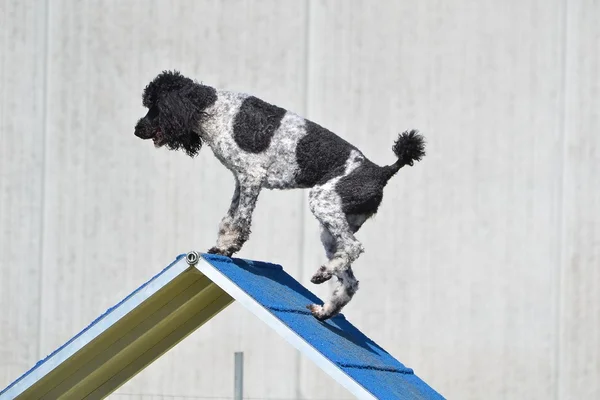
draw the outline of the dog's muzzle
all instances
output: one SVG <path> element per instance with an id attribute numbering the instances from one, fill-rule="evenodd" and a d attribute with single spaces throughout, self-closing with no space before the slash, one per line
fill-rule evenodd
<path id="1" fill-rule="evenodd" d="M 147 120 L 143 119 L 142 119 L 140 120 L 139 120 L 135 127 L 134 134 L 138 137 L 145 140 L 153 138 L 155 134 L 150 124 Z"/>

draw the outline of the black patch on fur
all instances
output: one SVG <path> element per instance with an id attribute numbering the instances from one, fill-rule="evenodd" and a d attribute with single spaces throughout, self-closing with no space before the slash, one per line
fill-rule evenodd
<path id="1" fill-rule="evenodd" d="M 295 177 L 296 182 L 298 186 L 306 188 L 315 186 L 316 184 L 323 183 L 332 178 L 343 174 L 345 169 L 345 164 L 352 150 L 356 148 L 352 145 L 330 131 L 313 122 L 306 120 L 306 128 L 307 134 L 298 142 L 296 150 L 296 159 L 299 169 Z"/>
<path id="2" fill-rule="evenodd" d="M 234 119 L 233 126 L 233 136 L 236 143 L 242 150 L 252 153 L 259 153 L 264 151 L 268 148 L 275 131 L 279 128 L 281 121 L 287 110 L 268 103 L 253 96 L 250 96 L 244 100 L 239 110 Z"/>
<path id="3" fill-rule="evenodd" d="M 336 184 L 335 189 L 341 199 L 343 212 L 347 214 L 362 214 L 371 215 L 376 213 L 383 197 L 383 190 L 387 181 L 387 176 L 382 173 L 382 168 L 370 161 L 366 159 L 358 167 L 349 174 L 341 178 Z"/>

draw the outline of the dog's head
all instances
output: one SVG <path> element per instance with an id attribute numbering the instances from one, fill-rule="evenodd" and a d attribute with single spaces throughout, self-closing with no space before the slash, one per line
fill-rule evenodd
<path id="1" fill-rule="evenodd" d="M 206 117 L 205 109 L 216 101 L 216 92 L 213 88 L 199 84 L 177 72 L 164 71 L 148 84 L 143 92 L 142 103 L 148 110 L 147 114 L 138 121 L 135 127 L 135 135 L 143 140 L 152 139 L 156 148 L 166 146 L 172 150 L 184 149 L 186 153 L 192 157 L 197 154 L 203 144 L 200 136 L 202 119 Z"/>

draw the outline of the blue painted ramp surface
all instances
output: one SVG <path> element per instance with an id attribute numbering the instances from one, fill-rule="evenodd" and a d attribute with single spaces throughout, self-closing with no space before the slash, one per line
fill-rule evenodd
<path id="1" fill-rule="evenodd" d="M 321 300 L 284 271 L 281 266 L 263 262 L 230 258 L 214 255 L 193 253 L 195 262 L 180 255 L 174 262 L 94 321 L 74 337 L 24 374 L 0 393 L 0 400 L 49 398 L 62 400 L 86 398 L 103 399 L 142 370 L 174 345 L 215 316 L 235 300 L 259 318 L 355 396 L 360 399 L 444 399 L 440 395 L 401 363 L 361 332 L 341 315 L 323 322 L 316 320 L 306 308 L 309 303 L 324 304 Z"/>
<path id="2" fill-rule="evenodd" d="M 281 266 L 262 262 L 238 259 L 231 259 L 223 256 L 204 254 L 203 258 L 210 264 L 299 335 L 303 339 L 378 399 L 442 399 L 443 397 L 415 375 L 412 369 L 406 367 L 356 328 L 341 314 L 323 322 L 316 320 L 305 306 L 312 303 L 323 304 L 321 300 L 283 270 Z"/>

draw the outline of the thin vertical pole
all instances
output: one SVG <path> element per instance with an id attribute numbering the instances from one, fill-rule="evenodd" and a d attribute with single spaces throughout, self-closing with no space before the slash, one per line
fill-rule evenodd
<path id="1" fill-rule="evenodd" d="M 243 400 L 243 352 L 235 352 L 235 360 L 234 383 L 234 400 Z"/>

